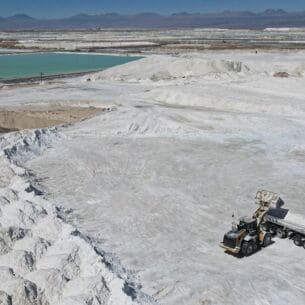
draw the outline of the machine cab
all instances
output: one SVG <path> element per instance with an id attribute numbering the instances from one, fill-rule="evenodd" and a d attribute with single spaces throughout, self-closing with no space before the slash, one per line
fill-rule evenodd
<path id="1" fill-rule="evenodd" d="M 241 217 L 239 220 L 239 224 L 237 226 L 238 231 L 245 230 L 251 234 L 252 233 L 256 233 L 257 229 L 257 223 L 256 219 L 249 217 L 245 216 L 247 217 Z"/>

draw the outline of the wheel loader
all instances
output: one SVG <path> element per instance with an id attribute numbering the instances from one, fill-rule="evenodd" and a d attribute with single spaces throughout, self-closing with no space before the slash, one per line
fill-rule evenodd
<path id="1" fill-rule="evenodd" d="M 220 246 L 230 253 L 236 254 L 240 254 L 243 256 L 248 256 L 255 252 L 259 247 L 266 247 L 271 244 L 272 240 L 272 233 L 263 230 L 262 224 L 264 221 L 264 217 L 269 210 L 278 208 L 282 206 L 283 202 L 281 198 L 275 193 L 267 191 L 262 190 L 257 192 L 255 199 L 259 207 L 257 209 L 251 217 L 244 216 L 240 218 L 238 223 L 233 222 L 231 230 L 225 234 L 223 240 L 220 244 Z"/>

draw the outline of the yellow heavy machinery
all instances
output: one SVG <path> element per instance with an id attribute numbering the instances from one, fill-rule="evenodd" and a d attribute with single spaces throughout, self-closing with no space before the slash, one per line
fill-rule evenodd
<path id="1" fill-rule="evenodd" d="M 239 254 L 244 256 L 248 256 L 255 252 L 259 247 L 265 247 L 271 244 L 272 240 L 272 234 L 269 232 L 264 230 L 262 225 L 264 221 L 264 217 L 270 209 L 276 209 L 281 207 L 284 203 L 280 197 L 275 193 L 263 190 L 258 191 L 255 198 L 258 205 L 259 206 L 251 217 L 241 217 L 238 223 L 233 222 L 232 229 L 224 235 L 223 242 L 220 243 L 220 246 L 230 253 Z"/>

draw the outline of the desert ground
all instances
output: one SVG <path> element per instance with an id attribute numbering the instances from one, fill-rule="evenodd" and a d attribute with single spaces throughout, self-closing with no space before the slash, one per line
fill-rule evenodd
<path id="1" fill-rule="evenodd" d="M 143 59 L 96 73 L 76 78 L 55 80 L 38 85 L 3 87 L 0 92 L 0 109 L 51 109 L 93 109 L 89 116 L 79 116 L 87 119 L 65 125 L 64 120 L 52 127 L 28 129 L 5 134 L 1 137 L 0 214 L 0 279 L 0 303 L 21 305 L 52 304 L 79 304 L 250 305 L 303 305 L 305 297 L 304 264 L 304 248 L 294 246 L 291 240 L 274 239 L 273 244 L 248 257 L 240 258 L 225 253 L 218 245 L 231 226 L 232 216 L 252 215 L 255 209 L 254 197 L 258 189 L 266 189 L 279 193 L 289 210 L 288 217 L 304 222 L 305 154 L 305 50 L 233 50 L 229 49 L 148 54 Z M 13 124 L 1 127 L 13 128 Z"/>
<path id="2" fill-rule="evenodd" d="M 52 126 L 52 125 L 69 124 L 85 119 L 92 117 L 96 114 L 108 110 L 104 108 L 86 107 L 65 107 L 52 105 L 52 107 L 46 105 L 38 107 L 32 105 L 29 107 L 25 106 L 17 107 L 13 107 L 13 111 L 8 107 L 0 109 L 0 126 L 3 131 L 14 131 L 26 129 L 42 128 Z"/>

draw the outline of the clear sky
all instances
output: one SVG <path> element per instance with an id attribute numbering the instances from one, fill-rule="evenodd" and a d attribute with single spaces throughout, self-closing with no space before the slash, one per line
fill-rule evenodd
<path id="1" fill-rule="evenodd" d="M 69 16 L 80 13 L 96 14 L 114 12 L 130 14 L 141 12 L 155 12 L 163 14 L 170 14 L 176 12 L 216 12 L 226 10 L 241 10 L 262 11 L 268 8 L 283 9 L 290 11 L 297 10 L 305 10 L 305 0 L 0 0 L 0 16 L 7 16 L 15 14 L 24 13 L 36 17 L 47 17 L 51 18 Z"/>

